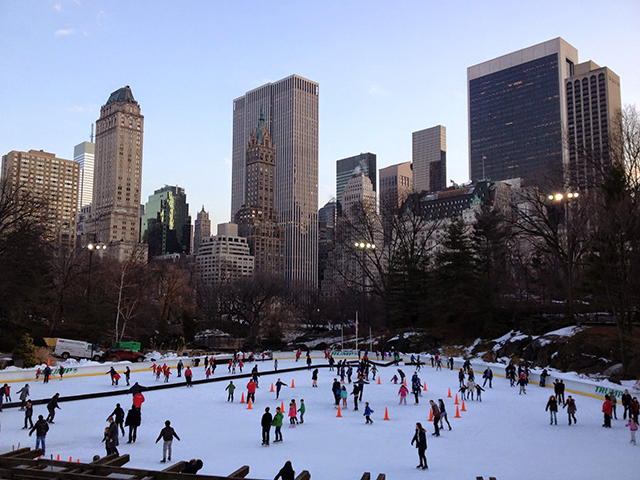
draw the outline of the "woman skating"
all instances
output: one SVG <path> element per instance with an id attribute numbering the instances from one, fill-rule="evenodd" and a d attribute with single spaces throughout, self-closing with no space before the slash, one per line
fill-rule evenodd
<path id="1" fill-rule="evenodd" d="M 557 416 L 558 406 L 557 401 L 554 395 L 551 395 L 546 406 L 545 411 L 549 411 L 550 413 L 550 425 L 557 425 Z"/>
<path id="2" fill-rule="evenodd" d="M 420 463 L 416 468 L 428 469 L 427 460 L 425 454 L 427 447 L 426 430 L 422 426 L 420 422 L 416 423 L 416 428 L 414 436 L 411 442 L 412 446 L 415 442 L 418 452 Z"/>

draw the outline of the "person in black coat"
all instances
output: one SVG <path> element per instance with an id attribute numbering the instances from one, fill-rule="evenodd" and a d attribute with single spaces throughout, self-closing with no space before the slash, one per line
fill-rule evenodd
<path id="1" fill-rule="evenodd" d="M 266 406 L 265 411 L 262 417 L 261 421 L 262 431 L 262 445 L 269 445 L 270 437 L 270 429 L 273 418 L 272 414 L 270 412 L 270 408 Z"/>
<path id="2" fill-rule="evenodd" d="M 181 473 L 197 474 L 198 471 L 203 467 L 203 463 L 202 460 L 198 459 L 191 459 L 186 465 L 182 471 Z"/>
<path id="3" fill-rule="evenodd" d="M 274 479 L 275 480 L 294 480 L 295 476 L 295 473 L 292 467 L 291 461 L 287 461 L 278 473 Z"/>
<path id="4" fill-rule="evenodd" d="M 414 436 L 411 442 L 412 446 L 415 442 L 418 452 L 420 463 L 416 468 L 428 469 L 426 456 L 425 454 L 427 447 L 426 430 L 422 426 L 420 422 L 416 423 L 416 428 Z"/>
<path id="5" fill-rule="evenodd" d="M 119 403 L 117 403 L 115 408 L 114 411 L 108 416 L 114 418 L 116 426 L 119 427 L 122 433 L 122 436 L 125 436 L 124 425 L 123 427 L 125 417 L 125 413 L 123 409 L 121 407 Z"/>
<path id="6" fill-rule="evenodd" d="M 125 425 L 129 427 L 129 432 L 128 443 L 135 443 L 137 436 L 137 429 L 141 422 L 141 412 L 139 408 L 133 407 L 128 411 L 127 416 L 125 421 Z"/>
<path id="7" fill-rule="evenodd" d="M 39 415 L 38 419 L 34 425 L 29 432 L 30 437 L 35 430 L 36 432 L 36 450 L 41 446 L 43 451 L 43 456 L 45 453 L 45 443 L 46 435 L 49 429 L 49 425 L 42 415 Z"/>
<path id="8" fill-rule="evenodd" d="M 28 429 L 27 424 L 29 423 L 31 428 L 33 428 L 34 424 L 32 420 L 33 410 L 33 405 L 31 401 L 27 401 L 25 409 L 25 416 L 24 425 L 23 429 Z"/>
<path id="9" fill-rule="evenodd" d="M 115 422 L 113 417 L 108 417 L 109 426 L 107 434 L 106 443 L 107 449 L 109 454 L 115 454 L 119 457 L 119 453 L 116 447 L 119 445 L 118 434 L 118 427 Z"/>
<path id="10" fill-rule="evenodd" d="M 55 409 L 60 409 L 58 402 L 59 397 L 59 393 L 56 393 L 49 401 L 47 404 L 47 409 L 49 413 L 48 417 L 47 417 L 46 421 L 51 424 L 54 424 L 55 413 Z"/>
<path id="11" fill-rule="evenodd" d="M 623 416 L 623 420 L 627 418 L 627 414 L 629 411 L 629 407 L 631 403 L 632 399 L 631 395 L 629 394 L 628 389 L 625 389 L 625 390 L 621 398 L 621 402 L 624 408 Z"/>

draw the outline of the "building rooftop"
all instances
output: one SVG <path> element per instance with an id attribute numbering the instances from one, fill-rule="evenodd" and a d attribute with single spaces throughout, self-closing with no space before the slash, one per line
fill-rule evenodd
<path id="1" fill-rule="evenodd" d="M 132 103 L 137 103 L 134 98 L 131 90 L 130 86 L 127 85 L 113 92 L 110 96 L 106 103 L 108 105 L 115 103 L 121 103 L 125 102 Z"/>

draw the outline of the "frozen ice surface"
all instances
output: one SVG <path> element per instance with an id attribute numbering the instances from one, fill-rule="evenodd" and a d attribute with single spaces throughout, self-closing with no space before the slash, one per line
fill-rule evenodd
<path id="1" fill-rule="evenodd" d="M 226 381 L 150 392 L 146 391 L 137 443 L 128 445 L 122 436 L 119 451 L 132 456 L 128 466 L 136 468 L 161 469 L 162 445 L 153 443 L 168 418 L 182 440 L 173 444 L 173 462 L 200 457 L 204 463 L 203 474 L 226 475 L 243 465 L 250 465 L 250 478 L 273 478 L 285 461 L 291 460 L 296 472 L 309 469 L 314 479 L 359 479 L 363 472 L 386 473 L 388 480 L 429 478 L 470 480 L 479 476 L 521 480 L 546 478 L 571 479 L 600 479 L 626 475 L 632 478 L 640 469 L 640 446 L 633 446 L 618 403 L 618 420 L 613 420 L 611 429 L 602 428 L 602 400 L 576 394 L 578 425 L 568 427 L 565 410 L 558 412 L 558 426 L 550 426 L 545 406 L 552 389 L 530 385 L 523 396 L 503 378 L 494 378 L 493 389 L 486 388 L 482 402 L 466 401 L 466 411 L 456 420 L 454 398 L 447 398 L 448 388 L 455 394 L 457 390 L 457 370 L 436 371 L 429 366 L 423 368 L 419 375 L 428 388 L 416 406 L 411 395 L 407 397 L 408 405 L 398 405 L 398 386 L 389 382 L 397 367 L 380 368 L 381 386 L 373 382 L 365 387 L 364 398 L 374 410 L 374 425 L 365 425 L 362 403 L 358 412 L 352 411 L 353 397 L 337 419 L 330 388 L 335 372 L 320 368 L 318 388 L 311 388 L 311 371 L 262 374 L 252 411 L 239 401 L 249 379 L 236 377 L 236 401 L 232 404 L 226 401 Z M 118 401 L 126 411 L 130 406 L 130 395 L 63 403 L 47 436 L 47 454 L 89 462 L 94 454 L 104 455 L 103 432 L 107 418 Z M 113 389 L 108 374 L 77 378 L 52 379 L 48 385 L 30 381 L 32 398 L 48 398 L 58 391 L 62 396 Z M 20 445 L 35 447 L 35 437 L 29 438 L 23 427 L 23 412 L 13 408 L 1 412 L 0 453 Z M 260 419 L 266 405 L 274 412 L 281 400 L 285 405 L 284 442 L 261 447 Z M 453 430 L 444 429 L 440 437 L 432 437 L 433 427 L 428 421 L 428 399 L 444 398 Z M 417 450 L 409 444 L 418 420 L 427 430 L 429 471 L 417 470 Z M 291 398 L 306 400 L 305 424 L 289 429 L 286 415 Z M 132 381 L 145 385 L 157 384 L 150 372 L 133 372 Z M 279 401 L 269 390 L 279 377 L 285 383 Z M 47 415 L 45 405 L 36 405 L 33 419 L 39 414 Z M 280 369 L 297 365 L 293 360 L 279 360 Z M 273 362 L 257 362 L 261 371 L 273 368 Z M 195 379 L 204 378 L 204 368 L 193 368 Z M 227 375 L 227 367 L 220 365 L 214 378 Z M 15 400 L 22 383 L 13 383 L 12 393 Z M 407 366 L 402 367 L 410 379 L 414 368 Z M 386 406 L 391 420 L 383 421 Z M 122 378 L 118 390 L 127 389 Z M 245 374 L 254 366 L 248 362 Z M 181 380 L 172 375 L 171 383 Z"/>

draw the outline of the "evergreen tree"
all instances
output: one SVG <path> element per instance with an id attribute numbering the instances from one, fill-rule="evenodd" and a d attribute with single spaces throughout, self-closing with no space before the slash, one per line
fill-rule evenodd
<path id="1" fill-rule="evenodd" d="M 16 346 L 13 351 L 13 359 L 23 359 L 23 366 L 26 368 L 30 368 L 39 364 L 39 361 L 37 355 L 37 350 L 34 344 L 33 339 L 28 333 L 25 333 Z"/>

